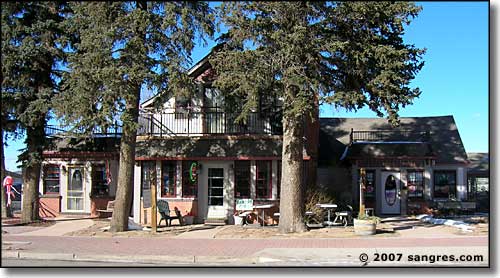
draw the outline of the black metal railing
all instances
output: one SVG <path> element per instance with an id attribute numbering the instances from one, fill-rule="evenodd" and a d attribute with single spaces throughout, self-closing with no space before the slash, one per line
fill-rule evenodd
<path id="1" fill-rule="evenodd" d="M 88 131 L 83 128 L 76 128 L 71 126 L 53 125 L 47 125 L 45 128 L 45 133 L 47 137 L 64 136 L 80 136 L 103 137 L 121 137 L 122 131 L 121 126 L 115 125 L 109 126 L 105 128 L 103 127 L 95 127 Z"/>
<path id="2" fill-rule="evenodd" d="M 430 131 L 399 130 L 385 130 L 363 131 L 357 131 L 351 130 L 350 139 L 351 142 L 368 141 L 372 142 L 375 141 L 382 141 L 380 142 L 389 141 L 407 141 L 428 142 L 430 139 Z"/>
<path id="3" fill-rule="evenodd" d="M 240 113 L 218 112 L 199 112 L 188 111 L 184 112 L 160 113 L 141 113 L 139 116 L 139 126 L 137 134 L 142 135 L 164 136 L 191 135 L 226 134 L 230 135 L 245 134 L 257 134 L 282 135 L 282 126 L 281 113 L 276 112 L 272 113 L 266 113 L 252 112 L 247 115 L 244 122 L 236 123 L 235 121 Z"/>

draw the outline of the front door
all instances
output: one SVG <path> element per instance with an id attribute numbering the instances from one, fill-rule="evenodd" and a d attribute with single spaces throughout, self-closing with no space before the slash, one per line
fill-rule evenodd
<path id="1" fill-rule="evenodd" d="M 208 168 L 207 178 L 208 190 L 208 203 L 208 218 L 222 218 L 226 216 L 226 212 L 224 208 L 224 186 L 227 174 L 224 167 L 214 167 L 212 168 Z"/>
<path id="2" fill-rule="evenodd" d="M 66 209 L 69 211 L 82 212 L 84 209 L 84 195 L 83 168 L 79 167 L 70 167 L 69 170 L 69 178 L 67 188 L 67 205 Z"/>
<path id="3" fill-rule="evenodd" d="M 400 172 L 381 172 L 381 194 L 380 198 L 381 202 L 381 214 L 400 214 L 400 198 L 399 194 L 400 188 Z"/>

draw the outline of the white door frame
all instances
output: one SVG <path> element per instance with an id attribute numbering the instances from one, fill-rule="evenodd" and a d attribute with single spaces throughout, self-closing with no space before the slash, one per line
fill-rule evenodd
<path id="1" fill-rule="evenodd" d="M 66 188 L 66 194 L 64 202 L 65 208 L 67 212 L 85 212 L 86 204 L 85 206 L 86 190 L 86 181 L 85 177 L 86 171 L 87 170 L 85 166 L 81 165 L 82 166 L 68 166 L 68 172 Z M 74 171 L 78 169 L 81 172 L 82 186 L 81 192 L 82 196 L 81 195 L 82 209 L 80 210 L 70 209 L 69 206 L 70 192 L 69 188 L 72 183 L 71 181 L 73 172 Z"/>
<path id="2" fill-rule="evenodd" d="M 400 196 L 401 184 L 401 173 L 398 171 L 381 171 L 380 178 L 380 189 L 381 187 L 379 198 L 380 196 L 380 202 L 379 200 L 381 214 L 401 214 L 401 200 Z M 386 192 L 386 184 L 387 178 L 391 175 L 395 177 L 396 186 L 394 190 L 390 190 Z"/>
<path id="3" fill-rule="evenodd" d="M 199 185 L 207 187 L 201 192 L 203 196 L 198 196 L 203 199 L 202 204 L 205 204 L 204 212 L 202 215 L 207 218 L 223 218 L 227 217 L 229 206 L 230 208 L 230 202 L 229 189 L 231 185 L 229 178 L 229 163 L 221 163 L 215 162 L 209 161 L 211 162 L 203 162 L 203 173 L 201 182 L 199 180 Z M 223 204 L 220 206 L 213 206 L 209 205 L 209 175 L 209 168 L 219 168 L 223 169 L 224 173 L 223 186 L 222 193 L 223 191 Z"/>

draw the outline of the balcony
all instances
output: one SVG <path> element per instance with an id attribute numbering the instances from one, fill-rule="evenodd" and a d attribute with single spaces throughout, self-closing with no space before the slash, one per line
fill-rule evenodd
<path id="1" fill-rule="evenodd" d="M 52 125 L 47 125 L 45 128 L 45 133 L 48 138 L 54 137 L 87 137 L 89 136 L 94 138 L 111 137 L 117 138 L 121 137 L 122 131 L 122 127 L 116 124 L 106 128 L 100 127 L 95 127 L 89 132 L 85 132 L 85 130 L 81 128 L 74 128 L 70 126 Z"/>
<path id="2" fill-rule="evenodd" d="M 184 112 L 158 113 L 141 113 L 139 116 L 139 125 L 137 135 L 155 136 L 164 137 L 187 136 L 226 135 L 282 135 L 282 128 L 281 113 L 277 112 L 272 113 L 252 112 L 248 114 L 244 123 L 234 123 L 239 113 L 232 113 L 216 111 L 214 112 L 195 112 L 188 110 Z"/>

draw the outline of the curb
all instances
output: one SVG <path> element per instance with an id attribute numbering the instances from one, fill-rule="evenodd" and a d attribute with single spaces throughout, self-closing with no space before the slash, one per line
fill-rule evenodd
<path id="1" fill-rule="evenodd" d="M 175 265 L 182 264 L 189 265 L 193 265 L 197 263 L 219 263 L 225 265 L 251 265 L 258 262 L 257 258 L 253 257 L 214 256 L 176 256 L 162 255 L 158 256 L 140 255 L 127 256 L 111 255 L 98 255 L 86 254 L 64 253 L 49 253 L 33 252 L 11 251 L 2 250 L 2 258 L 17 259 L 51 260 L 68 261 L 108 262 L 123 263 L 138 263 L 145 264 L 150 263 L 154 264 Z"/>

